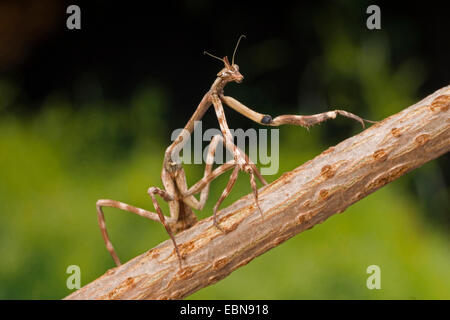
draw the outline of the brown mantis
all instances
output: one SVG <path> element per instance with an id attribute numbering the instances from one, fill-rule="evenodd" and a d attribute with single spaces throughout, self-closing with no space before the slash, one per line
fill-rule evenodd
<path id="1" fill-rule="evenodd" d="M 202 210 L 208 197 L 210 182 L 229 170 L 233 170 L 226 187 L 214 207 L 213 212 L 213 222 L 220 229 L 217 219 L 217 212 L 220 205 L 231 191 L 237 179 L 239 171 L 246 171 L 250 177 L 250 182 L 257 209 L 263 216 L 258 199 L 258 190 L 255 181 L 257 177 L 264 185 L 268 185 L 254 163 L 234 144 L 232 135 L 226 121 L 223 106 L 225 104 L 250 119 L 260 124 L 271 126 L 277 126 L 285 124 L 299 125 L 307 128 L 327 120 L 336 118 L 338 114 L 358 121 L 364 126 L 364 121 L 368 121 L 346 111 L 336 110 L 308 116 L 292 115 L 284 115 L 273 118 L 269 115 L 261 114 L 249 108 L 233 98 L 224 95 L 224 88 L 227 83 L 232 82 L 241 83 L 244 77 L 239 71 L 239 66 L 233 62 L 240 40 L 246 36 L 241 35 L 234 49 L 231 64 L 227 57 L 222 58 L 203 52 L 225 63 L 224 67 L 218 74 L 210 89 L 203 97 L 197 108 L 185 126 L 184 129 L 166 150 L 162 168 L 161 177 L 164 188 L 150 187 L 147 192 L 151 198 L 156 213 L 139 208 L 119 201 L 102 199 L 97 201 L 98 222 L 107 248 L 116 264 L 121 264 L 107 233 L 102 207 L 112 207 L 121 209 L 161 223 L 163 224 L 173 243 L 180 267 L 182 259 L 174 235 L 179 232 L 187 229 L 196 223 L 197 219 L 192 209 Z M 217 135 L 213 137 L 208 148 L 205 170 L 203 178 L 188 189 L 185 173 L 180 163 L 174 160 L 174 155 L 182 148 L 193 131 L 195 122 L 200 120 L 212 104 L 218 119 L 222 135 Z M 219 166 L 213 170 L 214 155 L 217 147 L 220 142 L 233 154 L 233 159 Z M 156 195 L 168 202 L 170 213 L 169 218 L 163 214 L 157 200 Z M 200 194 L 199 201 L 194 195 Z"/>

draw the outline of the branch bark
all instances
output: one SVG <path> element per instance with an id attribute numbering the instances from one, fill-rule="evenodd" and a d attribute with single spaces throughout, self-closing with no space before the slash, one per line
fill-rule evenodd
<path id="1" fill-rule="evenodd" d="M 284 174 L 277 180 L 260 190 L 260 204 L 265 216 L 262 220 L 255 206 L 253 196 L 247 195 L 219 213 L 219 223 L 227 232 L 222 232 L 213 225 L 212 217 L 202 220 L 191 228 L 177 235 L 176 239 L 183 257 L 183 269 L 179 269 L 177 258 L 172 243 L 168 240 L 121 266 L 107 271 L 104 275 L 64 299 L 181 299 L 228 276 L 233 271 L 247 264 L 253 259 L 297 234 L 322 222 L 335 213 L 341 213 L 349 206 L 410 171 L 450 150 L 450 85 L 439 90 L 412 106 L 383 120 L 357 135 L 350 138 L 329 149 L 292 171 Z"/>

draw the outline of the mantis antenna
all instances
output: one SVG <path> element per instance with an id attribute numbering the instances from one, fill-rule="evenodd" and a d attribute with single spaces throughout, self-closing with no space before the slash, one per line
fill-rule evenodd
<path id="1" fill-rule="evenodd" d="M 223 62 L 225 61 L 223 59 L 218 57 L 218 56 L 213 55 L 206 51 L 204 51 L 203 54 L 206 54 Z"/>
<path id="2" fill-rule="evenodd" d="M 240 42 L 242 38 L 246 38 L 246 36 L 245 35 L 241 35 L 239 38 L 234 50 L 232 58 L 232 65 L 234 64 L 234 60 L 237 49 Z"/>
<path id="3" fill-rule="evenodd" d="M 237 49 L 242 38 L 246 38 L 246 36 L 245 35 L 241 35 L 238 40 L 233 53 L 232 60 L 232 65 L 234 64 L 235 54 L 236 56 Z M 205 51 L 202 53 L 210 56 L 223 62 L 225 62 L 224 59 L 221 58 L 210 53 L 206 51 Z"/>

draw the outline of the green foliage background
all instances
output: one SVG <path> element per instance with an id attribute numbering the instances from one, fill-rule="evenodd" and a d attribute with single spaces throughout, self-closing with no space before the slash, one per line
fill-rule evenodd
<path id="1" fill-rule="evenodd" d="M 169 134 L 173 129 L 163 121 L 172 98 L 166 89 L 153 81 L 136 89 L 130 100 L 119 102 L 107 97 L 99 97 L 76 106 L 63 94 L 56 92 L 48 97 L 37 113 L 24 116 L 8 111 L 21 106 L 11 104 L 20 89 L 9 78 L 2 78 L 0 85 L 0 299 L 60 299 L 71 292 L 66 286 L 66 268 L 74 263 L 82 269 L 82 285 L 89 283 L 114 265 L 104 246 L 96 220 L 95 201 L 100 198 L 116 199 L 145 208 L 153 208 L 146 192 L 149 185 L 161 186 L 160 173 L 164 149 L 170 143 Z M 217 284 L 199 291 L 189 298 L 198 299 L 450 299 L 450 258 L 448 226 L 430 222 L 424 202 L 411 192 L 410 185 L 430 183 L 432 177 L 440 178 L 439 162 L 434 161 L 392 183 L 316 227 L 297 236 L 253 261 Z M 423 98 L 418 89 L 427 73 L 423 63 L 413 58 L 392 66 L 391 46 L 382 34 L 368 38 L 357 38 L 338 24 L 331 28 L 317 23 L 314 27 L 323 45 L 322 53 L 309 62 L 303 78 L 299 76 L 299 93 L 306 90 L 309 74 L 314 74 L 326 86 L 329 99 L 350 107 L 350 111 L 371 119 L 382 119 Z M 266 177 L 272 182 L 285 171 L 291 170 L 347 136 L 359 132 L 360 128 L 346 119 L 336 119 L 337 124 L 327 123 L 307 131 L 302 128 L 284 127 L 280 129 L 280 169 L 278 175 Z M 168 238 L 161 225 L 115 209 L 105 209 L 110 235 L 120 256 L 124 262 Z M 207 207 L 197 215 L 203 219 L 211 214 L 213 205 L 226 184 L 225 176 L 213 182 Z M 381 266 L 382 290 L 368 290 L 366 286 L 366 268 L 373 264 Z M 251 191 L 246 176 L 242 175 L 223 207 Z M 271 55 L 278 44 L 269 40 L 261 45 L 267 54 L 261 58 L 267 69 L 281 57 Z M 301 96 L 299 105 L 291 106 L 291 113 L 313 113 L 306 98 Z M 186 170 L 191 184 L 201 177 L 203 169 L 197 165 L 187 165 Z M 234 96 L 243 102 L 252 101 L 252 94 L 247 95 L 244 82 Z M 434 195 L 444 206 L 448 204 L 448 190 L 443 186 Z M 278 101 L 262 101 L 261 110 L 270 110 Z M 226 110 L 229 120 L 241 116 Z M 341 129 L 346 135 L 329 135 Z M 203 91 L 191 92 L 200 98 Z M 445 213 L 448 207 L 438 209 Z"/>

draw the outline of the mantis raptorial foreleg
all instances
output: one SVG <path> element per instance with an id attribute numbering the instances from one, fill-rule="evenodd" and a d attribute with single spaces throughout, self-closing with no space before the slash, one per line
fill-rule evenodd
<path id="1" fill-rule="evenodd" d="M 295 125 L 299 125 L 307 128 L 330 119 L 335 119 L 338 114 L 355 120 L 361 123 L 364 129 L 364 121 L 374 123 L 374 121 L 367 120 L 344 110 L 335 110 L 308 116 L 294 115 L 285 115 L 279 116 L 273 119 L 270 115 L 265 115 L 257 112 L 249 108 L 234 98 L 228 96 L 220 95 L 220 99 L 227 105 L 248 118 L 260 124 L 271 126 L 277 126 L 285 124 Z"/>

